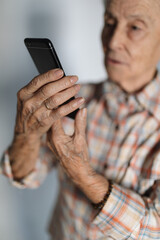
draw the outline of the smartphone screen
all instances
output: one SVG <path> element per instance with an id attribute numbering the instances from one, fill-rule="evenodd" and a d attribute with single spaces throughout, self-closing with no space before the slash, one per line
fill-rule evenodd
<path id="1" fill-rule="evenodd" d="M 52 43 L 49 39 L 30 38 L 26 38 L 24 41 L 27 48 L 35 65 L 37 69 L 40 74 L 44 73 L 52 69 L 59 68 L 63 70 L 64 71 Z M 76 114 L 78 110 L 76 110 L 67 116 L 73 119 L 74 119 Z M 64 103 L 65 104 L 74 99 L 75 98 L 71 98 L 71 99 Z"/>

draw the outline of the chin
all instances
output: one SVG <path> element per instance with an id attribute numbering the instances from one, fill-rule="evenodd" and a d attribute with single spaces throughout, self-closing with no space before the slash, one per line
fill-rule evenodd
<path id="1" fill-rule="evenodd" d="M 112 81 L 116 83 L 124 90 L 128 92 L 130 92 L 128 88 L 129 88 L 128 83 L 128 79 L 131 79 L 129 78 L 129 74 L 128 74 L 124 71 L 117 71 L 115 70 L 107 69 L 108 78 Z"/>
<path id="2" fill-rule="evenodd" d="M 125 81 L 123 80 L 128 78 L 126 73 L 122 70 L 119 69 L 119 70 L 107 68 L 106 67 L 108 76 L 112 81 L 116 82 L 121 83 L 119 82 Z"/>

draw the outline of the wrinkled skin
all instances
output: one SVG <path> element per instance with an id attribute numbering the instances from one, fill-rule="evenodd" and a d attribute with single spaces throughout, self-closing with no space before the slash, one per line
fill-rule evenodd
<path id="1" fill-rule="evenodd" d="M 62 118 L 82 105 L 84 101 L 79 99 L 73 101 L 65 106 L 59 106 L 64 102 L 78 92 L 80 87 L 75 85 L 76 79 L 71 83 L 69 77 L 62 77 L 63 74 L 56 75 L 55 69 L 34 79 L 18 93 L 18 108 L 14 139 L 9 151 L 12 167 L 13 174 L 15 178 L 20 179 L 29 173 L 34 170 L 35 163 L 38 155 L 41 137 L 46 132 L 47 136 L 48 145 L 69 177 L 86 195 L 92 202 L 97 203 L 102 200 L 108 188 L 108 180 L 95 172 L 90 165 L 87 142 L 85 133 L 87 113 L 86 109 L 79 110 L 75 120 L 75 130 L 73 136 L 68 136 L 64 131 L 62 125 Z M 120 85 L 123 89 L 129 93 L 137 91 L 144 87 L 153 77 L 156 71 L 156 66 L 160 56 L 160 25 L 159 9 L 157 6 L 157 1 L 145 0 L 109 0 L 107 4 L 107 10 L 105 14 L 105 22 L 102 36 L 105 58 L 105 65 L 110 79 Z M 47 110 L 44 101 L 47 101 L 47 105 L 54 110 Z"/>
<path id="2" fill-rule="evenodd" d="M 36 77 L 26 86 L 19 91 L 17 95 L 18 100 L 17 109 L 17 117 L 16 122 L 14 139 L 9 151 L 13 174 L 16 179 L 21 178 L 25 176 L 29 173 L 34 169 L 36 158 L 37 160 L 40 144 L 41 138 L 51 127 L 53 123 L 65 116 L 79 107 L 84 102 L 84 98 L 78 98 L 72 101 L 66 105 L 59 107 L 57 107 L 72 97 L 78 92 L 80 88 L 79 84 L 74 85 L 77 82 L 78 78 L 74 76 L 63 77 L 63 72 L 61 71 L 52 70 L 47 73 Z M 46 109 L 45 103 L 51 109 L 51 110 Z M 61 79 L 58 81 L 56 80 Z"/>
<path id="3" fill-rule="evenodd" d="M 117 83 L 127 92 L 132 93 L 139 90 L 147 84 L 154 76 L 156 69 L 157 64 L 160 58 L 160 20 L 159 13 L 160 7 L 159 0 L 144 0 L 140 1 L 136 0 L 126 0 L 109 0 L 107 6 L 104 18 L 104 26 L 102 36 L 102 40 L 105 56 L 105 65 L 109 76 L 111 80 Z M 113 60 L 119 61 L 117 63 L 113 61 Z"/>

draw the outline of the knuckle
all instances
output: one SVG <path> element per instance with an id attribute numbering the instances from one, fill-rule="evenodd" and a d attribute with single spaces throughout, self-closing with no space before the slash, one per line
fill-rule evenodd
<path id="1" fill-rule="evenodd" d="M 56 70 L 51 70 L 47 72 L 45 76 L 47 80 L 48 79 L 53 78 L 55 71 Z"/>
<path id="2" fill-rule="evenodd" d="M 41 121 L 43 120 L 39 121 L 39 126 L 43 128 L 47 126 L 46 125 L 45 121 Z"/>
<path id="3" fill-rule="evenodd" d="M 41 121 L 41 117 L 37 115 L 34 115 L 34 119 L 36 123 L 40 124 Z"/>
<path id="4" fill-rule="evenodd" d="M 64 89 L 70 87 L 71 86 L 70 77 L 65 77 L 62 81 L 62 85 Z"/>
<path id="5" fill-rule="evenodd" d="M 24 116 L 25 114 L 25 116 L 33 113 L 34 111 L 34 106 L 30 101 L 26 101 L 23 105 L 23 110 L 22 111 Z"/>
<path id="6" fill-rule="evenodd" d="M 71 111 L 73 111 L 75 107 L 74 108 L 75 104 L 74 106 L 71 102 L 68 104 L 68 109 L 66 110 Z"/>
<path id="7" fill-rule="evenodd" d="M 44 97 L 46 97 L 48 90 L 47 92 L 47 87 L 45 86 L 41 88 L 40 91 L 41 95 Z"/>
<path id="8" fill-rule="evenodd" d="M 20 99 L 18 100 L 23 101 L 23 89 L 20 89 L 17 93 L 17 99 Z"/>
<path id="9" fill-rule="evenodd" d="M 35 126 L 36 124 L 36 126 L 39 125 L 37 126 L 41 125 L 41 120 L 38 116 L 34 115 L 32 119 L 32 120 Z"/>
<path id="10" fill-rule="evenodd" d="M 71 82 L 69 77 L 67 77 L 67 82 L 65 79 L 64 86 L 67 87 L 71 86 Z"/>
<path id="11" fill-rule="evenodd" d="M 53 96 L 53 97 L 49 99 L 49 104 L 54 107 L 57 107 L 59 105 L 60 101 L 59 97 L 57 96 Z"/>
<path id="12" fill-rule="evenodd" d="M 51 74 L 52 76 L 51 71 L 49 71 L 47 72 L 42 75 L 45 80 L 48 80 L 51 76 Z"/>
<path id="13" fill-rule="evenodd" d="M 48 121 L 47 120 L 50 116 L 50 115 L 49 111 L 46 111 L 42 112 L 40 116 L 37 118 L 39 118 L 39 122 L 42 121 L 40 122 L 44 121 Z"/>
<path id="14" fill-rule="evenodd" d="M 30 83 L 31 86 L 35 87 L 39 84 L 40 80 L 40 75 L 36 76 L 35 79 L 34 77 Z"/>
<path id="15" fill-rule="evenodd" d="M 56 112 L 56 113 L 58 116 L 60 118 L 64 116 L 65 116 L 64 109 L 65 108 L 61 107 L 57 109 Z"/>
<path id="16" fill-rule="evenodd" d="M 44 74 L 44 76 L 46 80 L 50 79 L 54 79 L 53 80 L 57 78 L 55 78 L 56 74 L 55 76 L 56 70 L 57 69 L 52 69 L 50 70 Z"/>
<path id="17" fill-rule="evenodd" d="M 38 127 L 42 127 L 42 128 L 46 126 L 45 120 L 46 118 L 46 116 L 40 115 L 34 115 L 34 122 Z"/>
<path id="18" fill-rule="evenodd" d="M 60 108 L 55 110 L 54 111 L 51 116 L 52 116 L 53 121 L 54 120 L 57 120 L 61 118 L 62 116 L 62 114 Z"/>

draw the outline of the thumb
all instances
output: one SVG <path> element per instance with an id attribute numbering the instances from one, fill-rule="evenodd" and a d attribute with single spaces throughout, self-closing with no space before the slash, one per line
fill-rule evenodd
<path id="1" fill-rule="evenodd" d="M 85 130 L 86 132 L 87 118 L 87 110 L 88 109 L 84 108 L 80 110 L 79 111 L 76 116 L 75 121 L 75 137 L 78 135 L 84 136 L 86 135 Z"/>
<path id="2" fill-rule="evenodd" d="M 63 135 L 65 135 L 64 130 L 62 124 L 62 120 L 60 119 L 56 121 L 55 121 L 52 126 L 51 128 L 52 130 L 52 134 L 57 136 L 58 134 L 58 136 Z"/>

